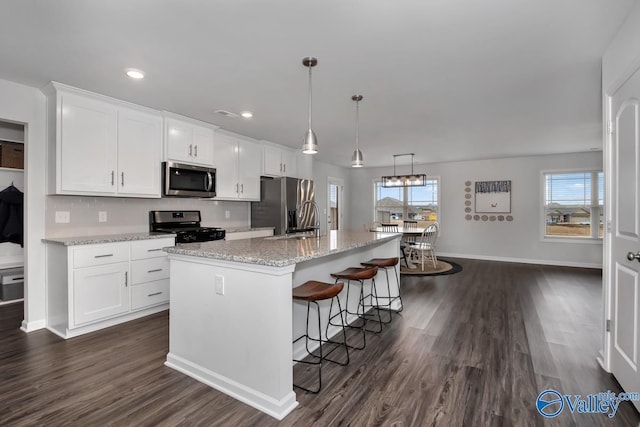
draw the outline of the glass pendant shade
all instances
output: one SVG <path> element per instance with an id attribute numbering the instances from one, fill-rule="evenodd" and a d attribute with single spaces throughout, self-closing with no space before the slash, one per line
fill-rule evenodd
<path id="1" fill-rule="evenodd" d="M 308 154 L 314 154 L 318 152 L 317 141 L 316 135 L 315 135 L 314 131 L 310 128 L 305 135 L 304 141 L 302 149 L 303 153 Z"/>
<path id="2" fill-rule="evenodd" d="M 363 167 L 363 157 L 362 153 L 359 149 L 355 149 L 353 153 L 351 162 L 351 166 L 355 168 Z"/>

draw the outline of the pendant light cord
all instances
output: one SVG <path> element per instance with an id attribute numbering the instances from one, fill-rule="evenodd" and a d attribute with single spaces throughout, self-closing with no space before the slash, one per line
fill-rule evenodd
<path id="1" fill-rule="evenodd" d="M 312 67 L 313 66 L 309 65 L 309 103 L 308 107 L 309 123 L 309 128 L 311 131 L 312 127 L 312 76 Z"/>
<path id="2" fill-rule="evenodd" d="M 359 101 L 356 101 L 356 149 L 359 149 Z"/>

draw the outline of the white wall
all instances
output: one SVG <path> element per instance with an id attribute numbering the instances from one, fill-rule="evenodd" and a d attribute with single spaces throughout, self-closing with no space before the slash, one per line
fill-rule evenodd
<path id="1" fill-rule="evenodd" d="M 44 237 L 45 183 L 46 148 L 45 141 L 45 98 L 39 90 L 0 79 L 0 119 L 20 123 L 26 125 L 25 146 L 25 165 L 24 180 L 26 189 L 25 194 L 25 292 L 25 317 L 22 328 L 28 331 L 45 327 L 45 285 L 44 278 L 45 255 L 44 244 L 40 241 Z"/>
<path id="2" fill-rule="evenodd" d="M 149 231 L 149 211 L 156 210 L 200 210 L 202 217 L 202 226 L 220 227 L 228 229 L 246 227 L 250 225 L 249 208 L 249 202 L 211 201 L 186 198 L 143 199 L 81 196 L 55 196 L 51 195 L 46 197 L 46 231 L 47 237 L 62 237 L 130 233 Z M 55 211 L 70 211 L 70 224 L 55 224 Z M 98 215 L 100 211 L 107 211 L 107 222 L 98 223 Z M 228 210 L 229 218 L 225 215 Z"/>
<path id="3" fill-rule="evenodd" d="M 547 170 L 602 169 L 602 152 L 591 152 L 562 155 L 540 156 L 416 165 L 416 172 L 439 177 L 441 186 L 440 221 L 441 233 L 437 243 L 438 252 L 446 255 L 473 258 L 577 266 L 602 267 L 602 243 L 563 243 L 543 241 L 541 234 L 542 215 L 541 202 L 541 172 Z M 512 208 L 513 222 L 466 221 L 464 209 L 465 181 L 475 182 L 483 180 L 512 180 Z M 373 180 L 392 173 L 392 168 L 358 169 L 351 172 L 350 229 L 361 229 L 362 225 L 373 221 Z"/>
<path id="4" fill-rule="evenodd" d="M 343 217 L 348 229 L 349 227 L 350 210 L 351 206 L 349 200 L 351 192 L 350 175 L 351 168 L 337 166 L 314 160 L 313 165 L 313 177 L 315 188 L 315 199 L 320 213 L 321 233 L 326 235 L 327 229 L 327 222 L 328 208 L 327 204 L 328 198 L 328 178 L 338 178 L 344 180 L 343 203 Z"/>

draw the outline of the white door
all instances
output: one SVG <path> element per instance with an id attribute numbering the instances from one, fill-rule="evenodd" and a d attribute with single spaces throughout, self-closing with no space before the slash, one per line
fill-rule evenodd
<path id="1" fill-rule="evenodd" d="M 344 228 L 343 225 L 343 181 L 340 179 L 328 177 L 328 186 L 327 193 L 328 197 L 327 206 L 327 230 L 339 230 Z"/>
<path id="2" fill-rule="evenodd" d="M 611 102 L 612 131 L 611 136 L 611 171 L 609 175 L 611 180 L 611 253 L 609 273 L 611 314 L 611 371 L 626 392 L 635 392 L 640 390 L 640 374 L 638 370 L 640 362 L 639 346 L 640 330 L 640 259 L 627 259 L 635 255 L 640 257 L 640 141 L 639 137 L 640 133 L 640 69 L 612 95 Z M 640 410 L 639 401 L 633 401 L 634 405 Z"/>
<path id="3" fill-rule="evenodd" d="M 116 263 L 78 269 L 74 271 L 73 283 L 74 301 L 74 325 L 91 322 L 118 315 L 128 312 L 130 308 L 128 268 L 129 263 Z"/>
<path id="4" fill-rule="evenodd" d="M 161 160 L 160 153 L 162 142 L 162 118 L 158 115 L 154 115 L 132 110 L 120 109 L 118 113 L 118 161 L 117 190 L 119 195 L 160 197 Z"/>

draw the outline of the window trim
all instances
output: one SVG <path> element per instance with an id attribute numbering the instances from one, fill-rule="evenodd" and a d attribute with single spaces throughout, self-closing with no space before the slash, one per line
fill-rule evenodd
<path id="1" fill-rule="evenodd" d="M 438 203 L 437 205 L 438 209 L 438 218 L 436 222 L 438 223 L 438 235 L 440 235 L 442 228 L 442 200 L 441 196 L 442 188 L 442 183 L 440 175 L 427 175 L 427 181 L 432 180 L 437 180 L 437 190 L 436 195 Z M 372 180 L 372 217 L 374 222 L 376 219 L 376 208 L 377 188 L 377 184 L 382 182 L 382 178 L 378 177 Z"/>
<path id="2" fill-rule="evenodd" d="M 591 236 L 587 237 L 569 236 L 555 236 L 546 234 L 546 211 L 545 207 L 546 201 L 546 175 L 580 173 L 604 173 L 603 168 L 591 167 L 587 168 L 578 168 L 562 169 L 540 170 L 540 216 L 539 220 L 540 228 L 540 241 L 552 243 L 569 243 L 602 244 L 605 237 L 595 237 Z M 598 198 L 592 182 L 592 195 L 590 208 L 594 208 L 593 202 L 595 195 L 596 203 Z M 606 197 L 603 197 L 603 206 L 600 208 L 603 213 L 606 211 Z M 607 189 L 603 181 L 603 191 Z"/>

